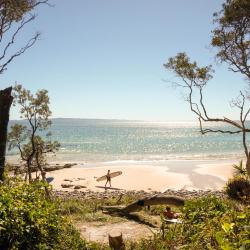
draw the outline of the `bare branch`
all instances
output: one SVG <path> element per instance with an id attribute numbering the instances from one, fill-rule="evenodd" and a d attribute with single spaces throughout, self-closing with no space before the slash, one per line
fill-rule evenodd
<path id="1" fill-rule="evenodd" d="M 5 47 L 1 56 L 0 57 L 0 62 L 4 57 L 5 59 L 6 53 L 12 44 L 14 44 L 15 40 L 15 39 L 18 34 L 26 24 L 30 22 L 35 19 L 35 15 L 32 15 L 29 19 L 25 20 L 23 19 L 20 25 L 17 29 L 12 36 L 11 40 L 9 41 Z"/>
<path id="2" fill-rule="evenodd" d="M 0 66 L 0 73 L 1 75 L 6 68 L 9 63 L 13 61 L 12 60 L 16 57 L 20 56 L 22 54 L 28 49 L 34 45 L 34 44 L 38 39 L 40 35 L 40 33 L 36 33 L 27 43 L 27 44 L 14 54 L 5 62 L 1 65 Z"/>
<path id="3" fill-rule="evenodd" d="M 250 110 L 249 108 L 247 112 L 246 112 L 243 120 L 245 124 L 246 119 L 250 112 Z"/>
<path id="4" fill-rule="evenodd" d="M 18 36 L 23 30 L 25 26 L 37 17 L 31 12 L 38 6 L 44 4 L 49 6 L 53 6 L 49 2 L 49 0 L 44 0 L 38 1 L 36 0 L 32 1 L 26 0 L 19 3 L 20 1 L 0 1 L 0 43 L 3 47 L 0 56 L 0 74 L 4 72 L 9 64 L 17 57 L 24 53 L 28 49 L 33 46 L 38 39 L 40 35 L 39 33 L 34 34 L 32 38 L 28 40 L 26 44 L 17 51 L 12 53 L 8 53 L 10 49 L 15 43 Z M 18 24 L 17 28 L 14 27 Z M 3 41 L 5 37 L 6 41 Z"/>
<path id="5" fill-rule="evenodd" d="M 242 132 L 241 130 L 235 131 L 223 130 L 217 129 L 219 130 L 207 129 L 202 129 L 201 132 L 202 134 L 211 133 L 218 133 L 231 134 L 235 134 L 242 133 Z"/>
<path id="6" fill-rule="evenodd" d="M 242 132 L 242 130 L 232 131 L 228 130 L 216 129 L 212 129 L 208 128 L 204 129 L 202 125 L 202 119 L 200 118 L 198 118 L 200 127 L 200 131 L 202 134 L 211 133 L 217 133 L 232 134 L 237 134 Z"/>

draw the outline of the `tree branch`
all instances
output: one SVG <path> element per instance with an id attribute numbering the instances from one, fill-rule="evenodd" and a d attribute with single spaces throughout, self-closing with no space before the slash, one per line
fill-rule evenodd
<path id="1" fill-rule="evenodd" d="M 40 33 L 36 33 L 27 43 L 27 44 L 14 54 L 11 56 L 10 57 L 6 62 L 1 65 L 0 66 L 0 74 L 2 74 L 4 70 L 5 70 L 7 65 L 16 57 L 20 56 L 22 54 L 28 49 L 33 46 L 35 42 L 36 42 L 40 35 Z"/>

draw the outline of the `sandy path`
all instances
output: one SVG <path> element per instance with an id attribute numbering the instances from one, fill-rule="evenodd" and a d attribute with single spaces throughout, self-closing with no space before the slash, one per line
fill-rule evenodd
<path id="1" fill-rule="evenodd" d="M 101 225 L 99 226 L 93 223 L 86 223 L 78 225 L 76 225 L 77 228 L 85 239 L 89 241 L 97 241 L 101 243 L 108 243 L 108 233 L 112 236 L 117 236 L 121 234 L 122 233 L 124 241 L 125 240 L 137 240 L 137 239 L 149 237 L 153 235 L 153 231 L 148 226 L 131 221 L 127 221 L 129 222 L 111 223 L 105 225 Z"/>

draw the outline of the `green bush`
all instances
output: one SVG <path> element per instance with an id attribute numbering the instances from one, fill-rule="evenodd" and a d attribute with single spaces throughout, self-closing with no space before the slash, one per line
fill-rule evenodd
<path id="1" fill-rule="evenodd" d="M 226 185 L 226 191 L 229 197 L 235 199 L 239 199 L 246 198 L 250 197 L 250 183 L 249 179 L 243 176 L 235 176 L 234 178 L 230 179 L 229 180 Z"/>
<path id="2" fill-rule="evenodd" d="M 46 184 L 39 182 L 29 184 L 15 180 L 9 180 L 7 184 L 1 185 L 0 186 L 0 249 L 80 249 L 86 249 L 84 241 L 80 237 L 79 233 L 71 226 L 66 221 L 61 215 L 56 203 L 46 199 L 46 195 L 44 189 Z"/>
<path id="3" fill-rule="evenodd" d="M 130 243 L 127 245 L 127 249 L 132 250 L 145 250 L 150 249 L 154 250 L 163 249 L 212 250 L 233 250 L 237 249 L 244 250 L 250 250 L 250 207 L 246 206 L 242 206 L 238 209 L 238 204 L 228 200 L 224 200 L 211 196 L 188 201 L 182 209 L 182 224 L 170 225 L 163 225 L 164 231 L 162 230 L 151 239 L 144 239 L 138 242 Z"/>
<path id="4" fill-rule="evenodd" d="M 240 249 L 250 249 L 250 208 L 246 206 L 239 209 L 237 203 L 211 196 L 186 202 L 186 203 L 182 210 L 183 215 L 182 217 L 183 223 L 178 228 L 175 235 L 179 239 L 177 243 L 185 248 L 183 249 L 223 249 L 227 250 Z"/>

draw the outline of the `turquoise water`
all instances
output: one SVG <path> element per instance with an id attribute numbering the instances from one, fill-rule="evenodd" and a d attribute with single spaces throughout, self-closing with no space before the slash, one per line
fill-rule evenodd
<path id="1" fill-rule="evenodd" d="M 61 144 L 59 155 L 76 155 L 81 156 L 83 160 L 88 161 L 98 160 L 102 161 L 123 160 L 156 160 L 179 159 L 225 159 L 239 157 L 243 157 L 243 152 L 241 135 L 213 134 L 200 135 L 199 128 L 197 122 L 168 122 L 164 123 L 136 121 L 102 120 L 78 119 L 53 119 L 53 124 L 51 128 L 52 136 L 52 140 L 58 140 Z M 13 154 L 14 152 L 8 152 Z"/>

